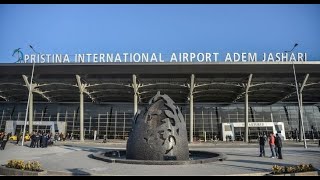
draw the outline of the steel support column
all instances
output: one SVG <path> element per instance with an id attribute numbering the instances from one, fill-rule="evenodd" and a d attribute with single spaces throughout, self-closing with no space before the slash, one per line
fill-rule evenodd
<path id="1" fill-rule="evenodd" d="M 299 126 L 299 139 L 300 143 L 304 138 L 302 137 L 304 137 L 304 133 L 303 118 L 303 94 L 302 96 L 303 90 L 309 77 L 309 74 L 306 74 L 306 75 L 299 91 L 299 97 L 300 111 Z"/>
<path id="2" fill-rule="evenodd" d="M 294 63 L 292 63 L 293 67 L 293 74 L 294 74 L 296 90 L 298 102 L 299 110 L 299 114 L 301 122 L 301 128 L 300 128 L 302 132 L 301 134 L 300 132 L 300 137 L 302 133 L 303 134 L 304 140 L 304 147 L 307 148 L 307 146 L 305 136 L 303 122 L 302 106 L 301 108 L 302 101 L 300 99 L 299 91 L 301 94 L 302 92 L 302 91 L 309 75 L 308 74 L 306 75 L 304 81 L 302 86 L 301 84 L 300 92 L 299 90 L 296 74 Z"/>
<path id="3" fill-rule="evenodd" d="M 245 142 L 249 143 L 247 142 L 249 142 L 249 137 L 248 139 L 249 133 L 248 121 L 249 117 L 249 104 L 248 106 L 249 100 L 248 93 L 251 83 L 252 78 L 252 74 L 250 74 L 249 77 L 248 82 L 246 86 L 245 97 L 245 135 L 244 139 L 245 137 Z"/>
<path id="4" fill-rule="evenodd" d="M 85 88 L 84 84 L 81 83 L 81 80 L 79 75 L 76 75 L 77 83 L 79 88 L 80 96 L 80 141 L 84 141 L 84 100 L 83 93 Z"/>
<path id="5" fill-rule="evenodd" d="M 29 106 L 28 111 L 29 121 L 28 125 L 29 123 L 29 133 L 30 135 L 33 131 L 33 94 L 35 85 L 31 84 L 28 80 L 28 77 L 26 75 L 22 75 L 23 78 L 28 89 L 30 93 L 29 98 Z"/>
<path id="6" fill-rule="evenodd" d="M 29 106 L 29 114 L 28 112 L 29 116 L 29 133 L 30 135 L 33 131 L 33 113 L 34 115 L 33 108 L 33 94 L 31 91 L 30 95 Z"/>
<path id="7" fill-rule="evenodd" d="M 83 92 L 80 92 L 80 141 L 84 141 L 84 111 L 83 113 L 84 109 L 84 103 L 83 96 Z"/>
<path id="8" fill-rule="evenodd" d="M 190 143 L 194 142 L 193 141 L 193 123 L 194 119 L 193 121 L 194 114 L 193 116 L 194 111 L 193 100 L 194 83 L 194 81 L 195 77 L 193 73 L 191 76 L 190 88 L 189 86 L 190 90 L 189 96 L 190 104 L 190 109 L 189 107 L 190 111 L 190 133 L 189 131 L 190 135 L 189 135 L 190 137 Z"/>
<path id="9" fill-rule="evenodd" d="M 138 108 L 138 86 L 136 78 L 136 76 L 137 75 L 133 74 L 133 81 L 132 86 L 134 90 L 134 112 L 133 110 L 135 116 L 136 112 L 137 114 Z"/>

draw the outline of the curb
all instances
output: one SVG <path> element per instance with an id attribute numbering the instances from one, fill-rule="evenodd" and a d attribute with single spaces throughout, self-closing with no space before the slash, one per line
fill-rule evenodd
<path id="1" fill-rule="evenodd" d="M 320 176 L 320 171 L 310 171 L 308 172 L 302 172 L 292 173 L 278 174 L 273 175 L 275 174 L 266 174 L 266 176 Z"/>
<path id="2" fill-rule="evenodd" d="M 37 171 L 31 171 L 23 170 L 12 168 L 8 168 L 4 166 L 0 166 L 0 173 L 1 175 L 10 176 L 39 176 L 46 175 L 47 173 L 47 171 L 45 170 L 39 172 Z"/>
<path id="3" fill-rule="evenodd" d="M 53 171 L 49 170 L 51 171 L 48 170 L 46 175 L 43 176 L 113 176 L 109 174 L 100 174 L 90 173 L 92 172 L 88 173 L 84 172 L 84 173 L 71 172 L 63 171 Z"/>
<path id="4" fill-rule="evenodd" d="M 222 176 L 267 176 L 265 175 L 269 173 L 267 172 L 259 172 L 257 173 L 252 173 L 238 174 L 224 175 Z"/>
<path id="5" fill-rule="evenodd" d="M 101 152 L 90 154 L 89 157 L 98 160 L 104 161 L 109 163 L 113 163 L 134 164 L 155 165 L 176 165 L 197 164 L 201 164 L 214 162 L 223 161 L 227 159 L 227 157 L 225 154 L 217 152 L 197 151 L 190 151 L 188 152 L 192 152 L 193 155 L 197 155 L 197 157 L 203 157 L 203 159 L 180 160 L 176 161 L 171 161 L 143 160 L 125 159 L 109 156 L 111 157 L 109 157 L 104 154 L 109 151 L 105 152 Z M 125 155 L 126 151 L 124 150 L 120 150 L 120 154 L 121 152 L 122 156 Z M 113 150 L 109 150 L 110 153 Z"/>

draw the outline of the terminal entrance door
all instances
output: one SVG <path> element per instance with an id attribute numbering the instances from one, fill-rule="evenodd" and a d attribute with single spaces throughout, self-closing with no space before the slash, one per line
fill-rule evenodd
<path id="1" fill-rule="evenodd" d="M 273 132 L 273 128 L 271 127 L 249 127 L 249 139 L 250 139 L 254 140 L 258 138 L 259 134 L 261 134 L 265 133 L 266 137 L 267 136 L 272 132 Z M 234 127 L 234 140 L 237 141 L 242 141 L 244 140 L 244 136 L 245 128 L 243 127 Z"/>
<path id="2" fill-rule="evenodd" d="M 265 133 L 267 137 L 272 131 L 275 135 L 277 132 L 281 132 L 281 134 L 284 138 L 286 141 L 284 125 L 283 122 L 249 122 L 248 125 L 248 139 L 254 141 L 258 139 L 259 134 L 261 134 Z M 221 137 L 223 141 L 227 141 L 231 140 L 242 141 L 244 140 L 245 130 L 245 125 L 242 121 L 241 123 L 237 122 L 238 123 L 221 123 L 221 132 L 222 137 Z"/>
<path id="3" fill-rule="evenodd" d="M 18 133 L 22 133 L 23 131 L 24 125 L 16 125 L 15 132 Z M 29 127 L 27 124 L 26 129 L 27 132 L 29 128 Z"/>
<path id="4" fill-rule="evenodd" d="M 273 127 L 249 127 L 249 140 L 254 140 L 258 139 L 259 135 L 261 135 L 265 134 L 267 136 L 271 133 L 273 132 Z"/>
<path id="5" fill-rule="evenodd" d="M 243 127 L 234 127 L 234 133 L 235 137 L 234 140 L 237 141 L 243 141 L 244 140 L 244 136 L 245 128 Z"/>
<path id="6" fill-rule="evenodd" d="M 35 126 L 33 129 L 34 131 L 39 132 L 50 132 L 51 128 L 50 130 L 51 126 L 47 125 L 38 125 L 40 126 Z M 23 132 L 24 125 L 16 125 L 15 132 L 18 133 Z M 29 128 L 29 125 L 27 125 L 26 128 L 26 132 L 30 133 L 28 132 Z"/>
<path id="7" fill-rule="evenodd" d="M 41 125 L 38 126 L 37 125 L 35 129 L 34 127 L 34 131 L 39 132 L 50 132 L 51 128 L 51 126 Z"/>
<path id="8" fill-rule="evenodd" d="M 66 122 L 64 122 L 58 121 L 60 122 L 52 121 L 41 121 L 43 122 L 38 121 L 34 121 L 33 124 L 33 130 L 39 132 L 39 131 L 42 132 L 42 131 L 49 132 L 53 134 L 54 134 L 57 132 L 64 134 L 65 134 L 66 130 Z M 24 122 L 25 121 L 13 121 L 9 120 L 11 121 L 6 121 L 6 126 L 5 131 L 9 133 L 10 132 L 13 134 L 23 132 Z M 26 131 L 30 130 L 29 129 L 29 125 L 28 127 L 29 122 L 27 122 Z"/>

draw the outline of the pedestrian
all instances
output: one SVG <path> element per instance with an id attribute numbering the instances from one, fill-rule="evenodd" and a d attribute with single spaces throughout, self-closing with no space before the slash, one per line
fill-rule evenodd
<path id="1" fill-rule="evenodd" d="M 74 139 L 73 134 L 72 132 L 70 135 L 70 140 L 73 140 Z"/>
<path id="2" fill-rule="evenodd" d="M 31 137 L 30 136 L 31 142 L 30 147 L 33 148 L 35 147 L 35 139 L 36 141 L 35 136 L 36 138 L 35 132 L 32 132 Z"/>
<path id="3" fill-rule="evenodd" d="M 3 139 L 3 135 L 1 131 L 0 133 L 0 148 L 1 150 Z"/>
<path id="4" fill-rule="evenodd" d="M 46 147 L 46 143 L 47 139 L 46 141 L 47 137 L 45 133 L 43 133 L 41 137 L 41 147 L 44 148 Z"/>
<path id="5" fill-rule="evenodd" d="M 40 138 L 40 134 L 38 131 L 35 138 L 35 145 L 38 149 L 39 148 Z"/>
<path id="6" fill-rule="evenodd" d="M 278 154 L 278 159 L 283 159 L 282 152 L 282 139 L 279 134 L 278 132 L 276 135 L 275 142 L 275 144 L 277 148 Z"/>
<path id="7" fill-rule="evenodd" d="M 265 151 L 264 147 L 265 145 L 266 139 L 264 135 L 260 135 L 259 137 L 259 141 L 260 153 L 259 157 L 263 157 L 261 156 L 265 157 Z"/>
<path id="8" fill-rule="evenodd" d="M 275 158 L 275 137 L 273 132 L 271 132 L 269 136 L 269 144 L 272 156 L 271 154 L 271 158 Z"/>
<path id="9" fill-rule="evenodd" d="M 2 146 L 4 139 L 4 133 L 2 132 L 0 132 L 0 150 L 2 150 Z"/>
<path id="10" fill-rule="evenodd" d="M 58 133 L 55 133 L 54 138 L 54 142 L 57 142 L 58 140 Z"/>
<path id="11" fill-rule="evenodd" d="M 0 150 L 4 150 L 7 142 L 9 139 L 11 135 L 11 133 L 9 133 L 6 135 L 4 131 L 2 138 L 2 141 L 0 146 Z"/>
<path id="12" fill-rule="evenodd" d="M 16 133 L 16 138 L 17 136 L 16 142 L 17 146 L 20 140 L 20 135 L 21 137 L 20 133 Z"/>
<path id="13" fill-rule="evenodd" d="M 59 136 L 60 140 L 58 141 L 63 141 L 64 137 L 63 133 L 61 132 Z"/>
<path id="14" fill-rule="evenodd" d="M 4 150 L 7 142 L 7 140 L 3 140 L 1 143 L 0 148 L 0 150 Z"/>

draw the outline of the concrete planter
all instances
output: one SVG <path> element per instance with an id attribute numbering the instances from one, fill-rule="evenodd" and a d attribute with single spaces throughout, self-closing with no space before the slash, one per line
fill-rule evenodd
<path id="1" fill-rule="evenodd" d="M 266 176 L 318 176 L 320 175 L 320 171 L 308 171 L 310 172 L 306 172 L 292 173 L 278 174 L 274 175 L 276 174 L 266 174 Z"/>
<path id="2" fill-rule="evenodd" d="M 45 170 L 39 172 L 35 171 L 19 170 L 21 169 L 8 168 L 3 165 L 1 166 L 0 167 L 0 175 L 15 176 L 37 176 L 46 175 L 47 173 L 47 171 Z"/>

